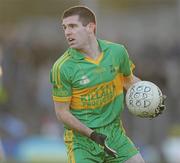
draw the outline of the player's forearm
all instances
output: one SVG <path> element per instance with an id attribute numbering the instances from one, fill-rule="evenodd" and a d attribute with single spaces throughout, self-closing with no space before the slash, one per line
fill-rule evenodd
<path id="1" fill-rule="evenodd" d="M 58 110 L 60 111 L 56 112 L 57 116 L 58 119 L 73 130 L 79 132 L 79 133 L 88 137 L 90 137 L 90 135 L 93 131 L 93 130 L 89 128 L 82 123 L 67 110 Z"/>
<path id="2" fill-rule="evenodd" d="M 130 86 L 142 80 L 140 79 L 134 75 L 133 75 L 132 79 L 125 83 L 124 86 L 125 89 L 128 90 Z"/>

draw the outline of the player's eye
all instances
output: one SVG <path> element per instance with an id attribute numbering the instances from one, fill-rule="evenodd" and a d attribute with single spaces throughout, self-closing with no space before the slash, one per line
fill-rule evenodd
<path id="1" fill-rule="evenodd" d="M 70 24 L 69 26 L 70 28 L 74 28 L 78 26 L 75 24 Z"/>
<path id="2" fill-rule="evenodd" d="M 64 25 L 62 25 L 63 30 L 66 30 L 67 27 Z"/>

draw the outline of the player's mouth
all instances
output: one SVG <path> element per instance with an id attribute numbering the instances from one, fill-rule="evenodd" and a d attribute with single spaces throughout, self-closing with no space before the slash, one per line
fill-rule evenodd
<path id="1" fill-rule="evenodd" d="M 73 38 L 67 38 L 69 45 L 72 45 L 74 43 L 75 39 Z"/>

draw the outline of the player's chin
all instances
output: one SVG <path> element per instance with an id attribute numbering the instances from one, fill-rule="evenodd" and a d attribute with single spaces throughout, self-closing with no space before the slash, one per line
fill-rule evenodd
<path id="1" fill-rule="evenodd" d="M 76 44 L 70 44 L 69 46 L 70 48 L 79 49 L 79 46 Z"/>

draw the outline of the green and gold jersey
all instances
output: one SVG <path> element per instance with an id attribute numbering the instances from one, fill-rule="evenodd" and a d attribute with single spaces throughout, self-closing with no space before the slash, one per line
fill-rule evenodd
<path id="1" fill-rule="evenodd" d="M 86 57 L 82 54 L 74 49 L 70 48 L 56 61 L 52 68 L 50 75 L 50 79 L 53 86 L 52 93 L 54 101 L 63 102 L 70 102 L 70 110 L 73 115 L 86 125 L 91 128 L 95 128 L 104 126 L 119 118 L 120 114 L 123 109 L 123 102 L 124 98 L 123 91 L 123 83 L 127 81 L 132 75 L 132 71 L 131 71 L 134 66 L 129 59 L 128 54 L 126 50 L 123 45 L 113 43 L 102 40 L 98 40 L 98 42 L 102 52 L 98 59 L 94 60 Z"/>

